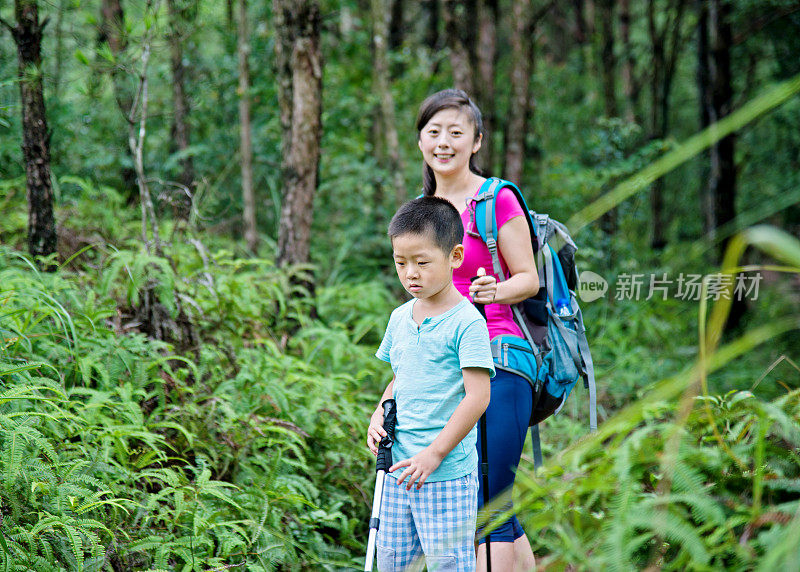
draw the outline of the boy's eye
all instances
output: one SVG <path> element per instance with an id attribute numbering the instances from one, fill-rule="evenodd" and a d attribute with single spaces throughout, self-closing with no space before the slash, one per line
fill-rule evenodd
<path id="1" fill-rule="evenodd" d="M 405 263 L 404 262 L 396 261 L 395 263 L 396 265 L 401 267 L 404 266 Z"/>
<path id="2" fill-rule="evenodd" d="M 424 266 L 428 264 L 428 262 L 426 261 L 421 261 L 417 263 L 421 266 Z"/>
<path id="3" fill-rule="evenodd" d="M 457 137 L 463 134 L 462 133 L 462 132 L 455 130 L 453 131 L 451 131 L 451 135 Z"/>

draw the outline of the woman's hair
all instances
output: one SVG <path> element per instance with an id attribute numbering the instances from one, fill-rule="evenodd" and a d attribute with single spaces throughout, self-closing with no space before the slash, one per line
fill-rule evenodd
<path id="1" fill-rule="evenodd" d="M 418 114 L 416 124 L 419 137 L 422 130 L 435 114 L 444 109 L 456 109 L 466 112 L 475 129 L 475 142 L 484 132 L 481 111 L 463 90 L 455 89 L 446 89 L 433 94 L 426 98 L 421 105 Z M 434 195 L 436 188 L 436 183 L 433 171 L 429 165 L 423 161 L 423 190 L 425 195 Z M 475 153 L 469 159 L 469 170 L 483 177 L 484 173 L 475 163 Z"/>

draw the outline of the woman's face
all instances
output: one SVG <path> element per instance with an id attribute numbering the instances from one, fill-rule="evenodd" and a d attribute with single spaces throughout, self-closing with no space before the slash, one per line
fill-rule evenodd
<path id="1" fill-rule="evenodd" d="M 423 156 L 424 160 L 436 174 L 446 176 L 461 173 L 469 168 L 469 161 L 472 154 L 478 151 L 481 145 L 481 137 L 475 138 L 475 128 L 467 113 L 458 108 L 448 108 L 437 112 L 421 130 L 419 136 L 418 144 Z"/>

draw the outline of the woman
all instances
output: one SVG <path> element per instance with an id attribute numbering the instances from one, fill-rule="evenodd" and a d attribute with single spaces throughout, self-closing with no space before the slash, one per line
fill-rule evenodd
<path id="1" fill-rule="evenodd" d="M 463 244 L 465 249 L 464 264 L 454 272 L 454 284 L 459 291 L 485 307 L 490 338 L 502 335 L 524 336 L 513 320 L 510 305 L 528 298 L 538 292 L 539 284 L 528 225 L 521 207 L 510 189 L 501 189 L 496 199 L 497 238 L 502 268 L 508 279 L 499 283 L 493 274 L 491 254 L 479 236 L 474 236 L 474 224 L 470 215 L 471 201 L 486 180 L 474 162 L 483 138 L 482 114 L 464 91 L 450 89 L 433 94 L 422 103 L 417 119 L 418 143 L 424 162 L 424 193 L 447 199 L 460 211 L 465 229 Z M 524 378 L 499 369 L 491 384 L 491 400 L 486 412 L 489 467 L 489 497 L 493 498 L 511 487 L 524 443 L 532 406 L 532 392 L 529 384 Z M 492 570 L 532 570 L 535 564 L 531 546 L 517 518 L 513 517 L 491 533 Z M 485 544 L 481 542 L 478 549 L 478 570 L 486 570 Z M 483 494 L 481 480 L 478 501 L 482 506 Z M 470 279 L 476 275 L 481 276 L 472 283 Z"/>

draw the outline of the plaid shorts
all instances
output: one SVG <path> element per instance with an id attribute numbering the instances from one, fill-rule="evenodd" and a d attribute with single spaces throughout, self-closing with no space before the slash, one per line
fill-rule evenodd
<path id="1" fill-rule="evenodd" d="M 429 570 L 441 572 L 474 571 L 476 564 L 474 545 L 476 524 L 478 480 L 475 472 L 456 479 L 434 482 L 426 482 L 419 491 L 414 487 L 408 492 L 404 484 L 398 488 L 396 478 L 386 475 L 380 515 L 380 525 L 377 537 L 377 562 L 379 572 L 401 572 L 424 554 Z"/>

